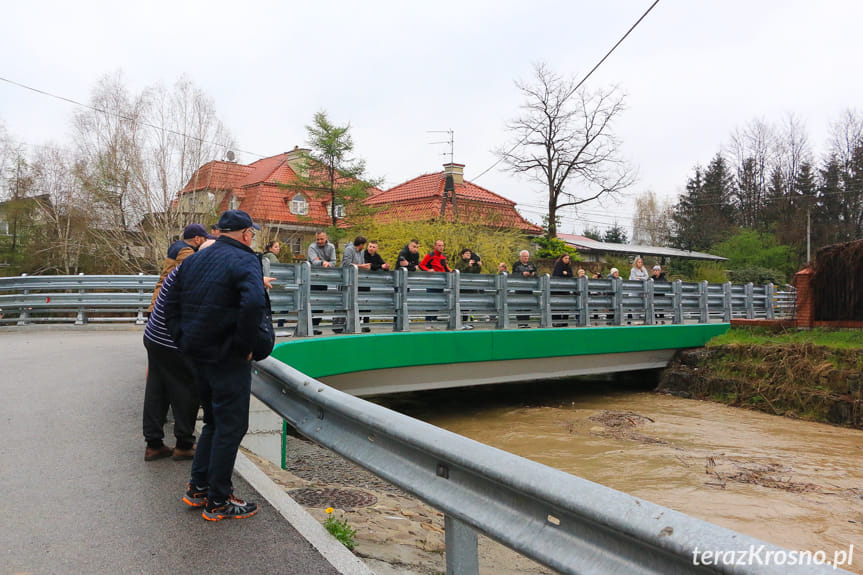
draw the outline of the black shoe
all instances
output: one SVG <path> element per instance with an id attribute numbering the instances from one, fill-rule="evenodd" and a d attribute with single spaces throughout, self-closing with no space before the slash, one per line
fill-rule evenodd
<path id="1" fill-rule="evenodd" d="M 225 502 L 220 502 L 208 501 L 202 514 L 203 518 L 209 521 L 218 521 L 224 519 L 240 519 L 249 517 L 257 513 L 258 509 L 256 503 L 247 502 L 235 497 L 232 493 Z"/>
<path id="2" fill-rule="evenodd" d="M 189 482 L 184 498 L 183 496 L 183 501 L 190 506 L 195 507 L 204 507 L 207 502 L 208 487 L 199 488 L 190 483 Z"/>
<path id="3" fill-rule="evenodd" d="M 337 334 L 343 333 L 343 328 L 333 328 L 333 330 L 332 331 Z"/>
<path id="4" fill-rule="evenodd" d="M 364 333 L 369 333 L 371 331 L 369 327 L 362 327 L 361 331 Z"/>
<path id="5" fill-rule="evenodd" d="M 320 330 L 315 329 L 314 331 L 313 329 L 313 335 L 322 335 L 322 331 Z"/>

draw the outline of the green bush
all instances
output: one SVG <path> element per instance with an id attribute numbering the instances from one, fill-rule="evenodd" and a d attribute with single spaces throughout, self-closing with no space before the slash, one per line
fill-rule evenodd
<path id="1" fill-rule="evenodd" d="M 343 544 L 348 550 L 353 550 L 357 544 L 355 538 L 356 530 L 350 527 L 346 519 L 337 520 L 333 515 L 334 511 L 331 507 L 326 509 L 327 517 L 324 522 L 324 526 L 328 532 Z"/>
<path id="2" fill-rule="evenodd" d="M 768 283 L 772 283 L 778 285 L 783 285 L 786 281 L 786 276 L 778 270 L 755 266 L 746 268 L 731 270 L 729 273 L 729 279 L 734 283 L 752 283 L 758 285 L 763 285 Z"/>

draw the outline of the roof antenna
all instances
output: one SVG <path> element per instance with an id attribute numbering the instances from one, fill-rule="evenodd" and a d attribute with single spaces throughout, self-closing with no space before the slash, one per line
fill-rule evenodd
<path id="1" fill-rule="evenodd" d="M 441 209 L 440 218 L 444 219 L 446 211 L 447 200 L 451 201 L 453 209 L 453 214 L 456 220 L 458 219 L 458 211 L 456 201 L 455 185 L 452 173 L 446 173 L 444 188 L 442 194 Z M 442 156 L 450 155 L 449 164 L 454 164 L 454 131 L 450 129 L 443 131 L 427 131 L 427 133 L 441 133 L 449 135 L 448 139 L 443 141 L 432 142 L 429 144 L 449 144 L 450 150 L 441 154 Z"/>

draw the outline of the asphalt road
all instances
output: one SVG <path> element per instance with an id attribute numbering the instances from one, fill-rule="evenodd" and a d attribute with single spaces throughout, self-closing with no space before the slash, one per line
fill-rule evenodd
<path id="1" fill-rule="evenodd" d="M 140 330 L 35 329 L 23 331 L 0 328 L 0 570 L 0 574 L 116 574 L 178 575 L 196 573 L 338 575 L 338 571 L 327 561 L 235 473 L 234 482 L 237 496 L 258 502 L 262 510 L 253 518 L 212 523 L 181 501 L 191 464 L 168 459 L 145 463 L 141 421 L 146 356 Z"/>

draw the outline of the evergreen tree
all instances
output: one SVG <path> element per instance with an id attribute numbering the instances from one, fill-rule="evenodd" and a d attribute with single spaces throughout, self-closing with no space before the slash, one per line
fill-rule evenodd
<path id="1" fill-rule="evenodd" d="M 708 251 L 710 246 L 727 236 L 733 224 L 731 215 L 732 209 L 729 200 L 732 191 L 733 179 L 721 154 L 718 153 L 704 172 L 701 167 L 696 166 L 694 175 L 687 184 L 687 193 L 681 197 L 676 205 L 672 216 L 676 230 L 672 240 L 674 245 L 680 248 L 695 251 Z"/>

